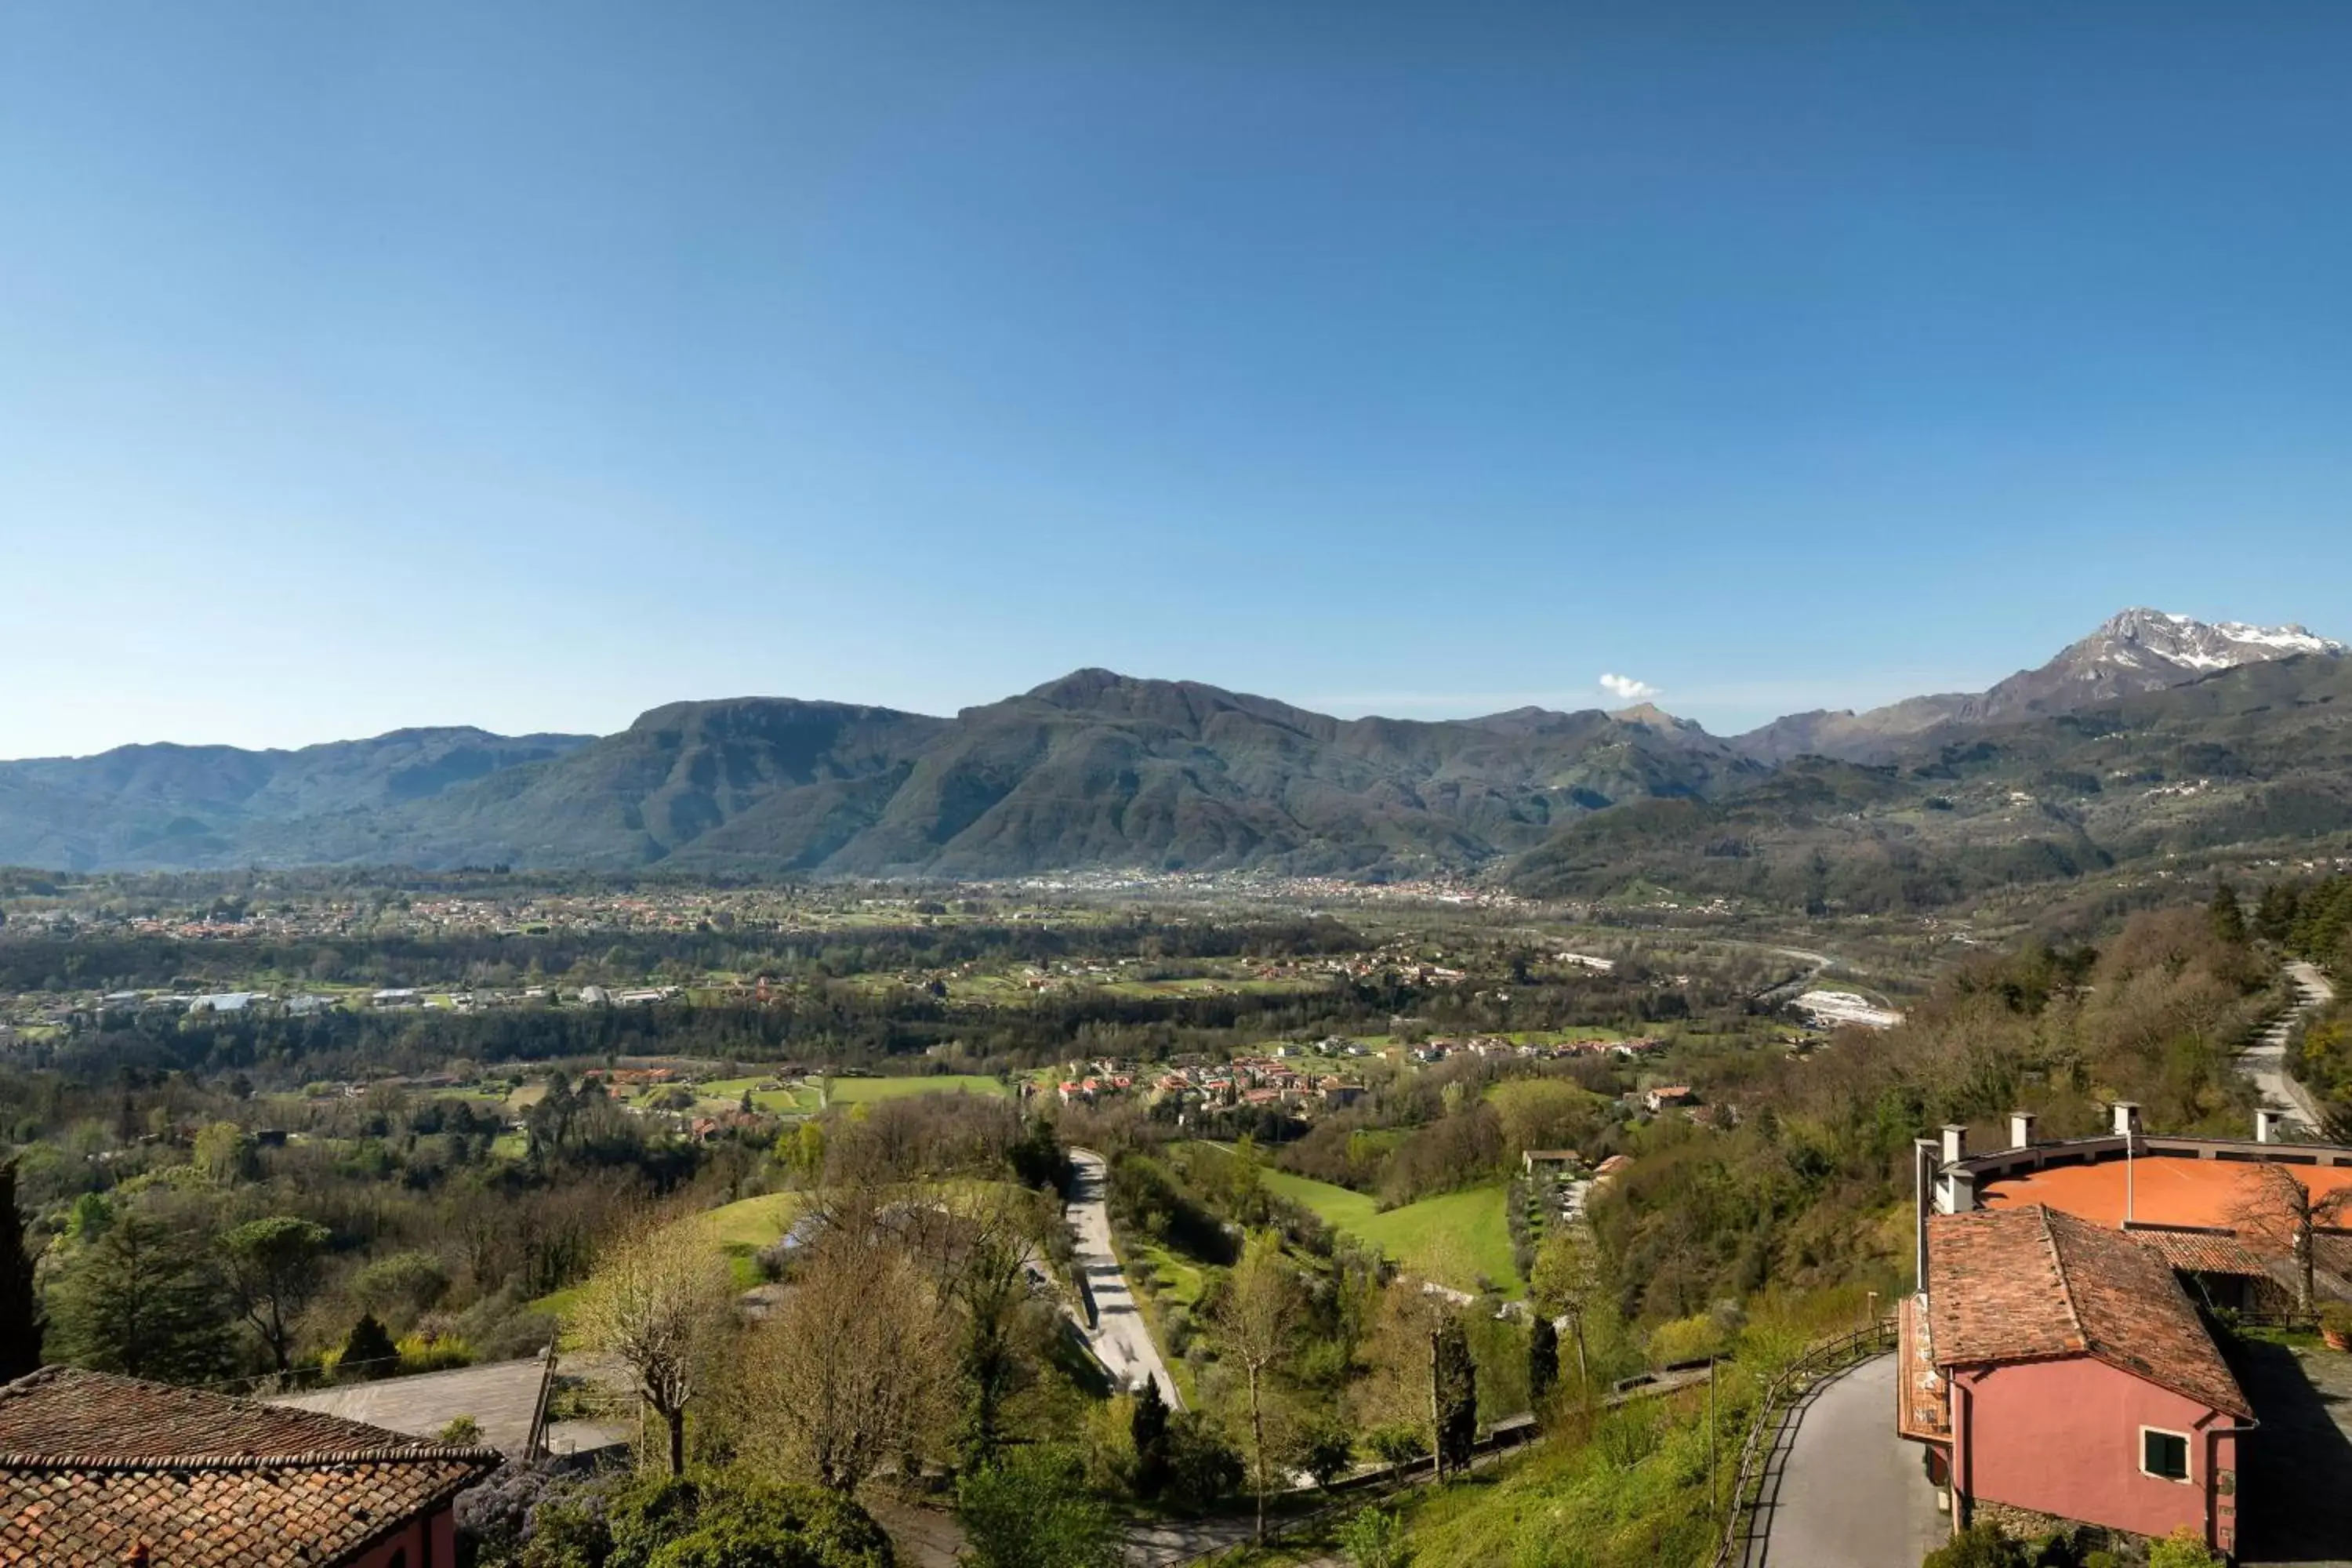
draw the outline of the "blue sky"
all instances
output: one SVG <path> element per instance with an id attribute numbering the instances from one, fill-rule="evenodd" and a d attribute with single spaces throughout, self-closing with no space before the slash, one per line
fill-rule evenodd
<path id="1" fill-rule="evenodd" d="M 602 731 L 677 698 L 775 692 L 951 711 L 1087 665 L 1203 679 L 1348 713 L 1616 705 L 1597 678 L 1622 673 L 1712 727 L 1990 682 L 2132 605 L 2352 632 L 2352 8 L 2342 5 L 1272 4 L 231 4 L 0 9 L 0 756 L 81 752 L 143 739 L 289 745 L 432 721 Z"/>

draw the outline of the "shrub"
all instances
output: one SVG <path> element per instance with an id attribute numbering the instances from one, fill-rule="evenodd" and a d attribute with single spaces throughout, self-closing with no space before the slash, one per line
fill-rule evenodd
<path id="1" fill-rule="evenodd" d="M 2163 1539 L 2151 1543 L 2148 1558 L 2148 1568 L 2223 1568 L 2223 1560 L 2208 1549 L 2201 1534 L 2192 1527 L 2182 1526 Z"/>
<path id="2" fill-rule="evenodd" d="M 1921 1568 L 2030 1568 L 2023 1548 L 1991 1521 L 1979 1521 L 1924 1558 Z"/>
<path id="3" fill-rule="evenodd" d="M 1245 1470 L 1241 1454 L 1214 1430 L 1200 1412 L 1187 1411 L 1171 1415 L 1169 1425 L 1169 1478 L 1165 1495 L 1175 1507 L 1191 1511 L 1204 1511 L 1237 1490 Z"/>
<path id="4" fill-rule="evenodd" d="M 1087 1493 L 1082 1466 L 1076 1456 L 1057 1448 L 1034 1447 L 1007 1454 L 1001 1462 L 962 1478 L 958 1488 L 958 1516 L 968 1540 L 963 1560 L 972 1568 L 1116 1568 L 1122 1556 L 1117 1521 L 1109 1510 Z"/>
<path id="5" fill-rule="evenodd" d="M 1411 1557 L 1404 1542 L 1402 1527 L 1396 1514 L 1370 1506 L 1353 1516 L 1339 1531 L 1339 1540 L 1354 1568 L 1404 1568 Z"/>
<path id="6" fill-rule="evenodd" d="M 477 1447 L 483 1443 L 483 1434 L 480 1426 L 473 1415 L 467 1414 L 454 1417 L 442 1427 L 437 1435 L 437 1441 L 455 1447 Z"/>
<path id="7" fill-rule="evenodd" d="M 474 1358 L 471 1347 L 463 1340 L 452 1335 L 436 1336 L 420 1332 L 408 1335 L 397 1342 L 396 1351 L 400 1363 L 399 1370 L 404 1373 L 442 1370 L 472 1364 Z"/>

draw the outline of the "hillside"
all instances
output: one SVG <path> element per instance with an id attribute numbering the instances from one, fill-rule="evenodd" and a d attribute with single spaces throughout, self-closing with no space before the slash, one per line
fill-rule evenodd
<path id="1" fill-rule="evenodd" d="M 1512 885 L 1536 896 L 1598 896 L 1640 880 L 1694 893 L 1734 894 L 1816 909 L 1924 908 L 2000 886 L 2060 879 L 2136 861 L 2256 847 L 2302 854 L 2352 829 L 2352 664 L 2339 658 L 2304 656 L 2231 668 L 2184 685 L 2141 692 L 2059 713 L 1936 728 L 1906 740 L 1877 764 L 1810 757 L 1786 763 L 1755 784 L 1716 799 L 1643 803 L 1574 823 L 1513 868 Z"/>
<path id="2" fill-rule="evenodd" d="M 1087 669 L 947 719 L 838 702 L 756 697 L 669 704 L 603 738 L 424 729 L 289 752 L 138 745 L 92 757 L 0 763 L 0 861 L 82 870 L 341 863 L 991 878 L 1090 867 L 1199 871 L 1253 869 L 1384 879 L 1444 869 L 1493 875 L 1532 895 L 1595 897 L 1641 884 L 1818 909 L 1931 907 L 1993 887 L 2074 877 L 2137 859 L 2250 846 L 2294 847 L 2352 829 L 2352 660 L 2299 628 L 2216 627 L 2134 610 L 2041 667 L 1974 696 L 1922 698 L 1868 714 L 1807 714 L 1729 741 L 1647 704 L 1612 713 L 1524 709 L 1462 721 L 1345 720 L 1214 687 Z"/>
<path id="3" fill-rule="evenodd" d="M 2315 636 L 2299 625 L 2266 627 L 2237 623 L 2208 624 L 2149 608 L 2125 610 L 2038 668 L 2020 671 L 1982 692 L 1916 697 L 1864 712 L 1817 710 L 1789 716 L 1732 740 L 1735 749 L 1772 763 L 1811 753 L 1859 762 L 1885 761 L 1931 733 L 2073 711 L 2125 698 L 2186 685 L 2229 668 L 2302 657 L 2342 660 L 2346 645 Z"/>
<path id="4" fill-rule="evenodd" d="M 173 867 L 231 864 L 272 825 L 295 819 L 335 817 L 402 807 L 512 768 L 556 758 L 589 743 L 593 737 L 560 733 L 504 737 L 469 727 L 406 729 L 365 740 L 330 742 L 290 751 L 166 744 L 130 745 L 88 758 L 49 758 L 0 763 L 0 862 L 65 868 Z"/>
<path id="5" fill-rule="evenodd" d="M 1265 866 L 1362 875 L 1483 864 L 1539 843 L 1557 823 L 1630 797 L 1706 795 L 1764 770 L 1721 746 L 1589 712 L 1507 722 L 1344 721 L 1195 683 L 1144 680 L 1089 669 L 949 720 L 835 704 L 751 699 L 656 709 L 618 735 L 398 809 L 283 823 L 247 837 L 237 853 L 278 865 L 320 860 L 482 863 L 991 877 L 1087 864 L 1211 870 Z"/>

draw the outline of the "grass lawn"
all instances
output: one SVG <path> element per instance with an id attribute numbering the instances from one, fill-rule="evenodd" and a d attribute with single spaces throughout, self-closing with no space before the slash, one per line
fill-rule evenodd
<path id="1" fill-rule="evenodd" d="M 714 1249 L 727 1254 L 739 1289 L 748 1289 L 760 1281 L 755 1256 L 760 1249 L 778 1240 L 802 1212 L 804 1196 L 792 1192 L 755 1195 L 689 1216 L 677 1223 L 696 1228 L 708 1237 Z M 575 1285 L 530 1302 L 530 1309 L 565 1318 L 577 1304 L 583 1288 Z"/>
<path id="2" fill-rule="evenodd" d="M 723 1101 L 731 1107 L 738 1105 L 746 1090 L 753 1090 L 752 1102 L 757 1110 L 786 1114 L 814 1109 L 814 1095 L 811 1092 L 805 1104 L 793 1089 L 755 1090 L 755 1085 L 777 1080 L 772 1074 L 707 1082 L 697 1085 L 695 1091 L 700 1100 Z"/>
<path id="3" fill-rule="evenodd" d="M 1505 1208 L 1506 1188 L 1497 1184 L 1435 1196 L 1382 1213 L 1370 1195 L 1288 1173 L 1266 1170 L 1262 1176 L 1269 1191 L 1309 1207 L 1333 1227 L 1376 1245 L 1405 1270 L 1458 1289 L 1472 1289 L 1482 1274 L 1513 1295 L 1522 1288 L 1513 1260 Z"/>
<path id="4" fill-rule="evenodd" d="M 1001 1098 L 1009 1092 L 995 1077 L 980 1075 L 937 1075 L 921 1077 L 883 1078 L 834 1078 L 826 1079 L 826 1090 L 833 1104 L 857 1104 L 929 1093 L 963 1092 Z"/>

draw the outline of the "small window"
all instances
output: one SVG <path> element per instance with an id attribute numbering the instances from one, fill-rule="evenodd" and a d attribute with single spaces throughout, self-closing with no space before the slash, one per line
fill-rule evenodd
<path id="1" fill-rule="evenodd" d="M 2190 1479 L 2189 1437 L 2185 1435 L 2144 1426 L 2141 1430 L 2143 1447 L 2142 1469 L 2148 1475 L 2170 1480 L 2186 1482 Z"/>

